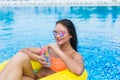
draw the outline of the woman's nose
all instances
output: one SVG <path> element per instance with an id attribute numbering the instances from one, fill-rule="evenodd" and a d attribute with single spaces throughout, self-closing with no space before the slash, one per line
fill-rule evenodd
<path id="1" fill-rule="evenodd" d="M 56 34 L 56 37 L 60 37 L 60 35 L 58 34 Z"/>

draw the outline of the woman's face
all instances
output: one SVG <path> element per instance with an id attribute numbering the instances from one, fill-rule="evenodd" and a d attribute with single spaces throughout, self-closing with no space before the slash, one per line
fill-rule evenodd
<path id="1" fill-rule="evenodd" d="M 59 23 L 56 25 L 54 32 L 53 30 L 53 33 L 55 38 L 58 45 L 62 45 L 68 42 L 70 42 L 70 38 L 72 38 L 70 34 L 68 32 L 67 28 L 63 25 Z"/>

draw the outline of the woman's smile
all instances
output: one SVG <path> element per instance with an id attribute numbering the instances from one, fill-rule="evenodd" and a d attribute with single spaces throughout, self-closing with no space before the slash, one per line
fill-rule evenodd
<path id="1" fill-rule="evenodd" d="M 58 42 L 62 41 L 62 39 L 60 38 L 56 38 L 57 43 Z"/>

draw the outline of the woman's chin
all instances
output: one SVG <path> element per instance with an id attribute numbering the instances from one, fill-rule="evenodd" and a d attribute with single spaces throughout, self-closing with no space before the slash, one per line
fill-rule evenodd
<path id="1" fill-rule="evenodd" d="M 57 42 L 58 45 L 61 45 L 63 43 Z"/>

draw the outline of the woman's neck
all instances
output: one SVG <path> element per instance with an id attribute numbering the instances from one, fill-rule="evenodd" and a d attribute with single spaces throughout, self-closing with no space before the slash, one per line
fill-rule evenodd
<path id="1" fill-rule="evenodd" d="M 66 56 L 67 55 L 72 58 L 72 57 L 75 52 L 75 51 L 72 47 L 70 43 L 66 43 L 68 44 L 60 45 L 60 48 L 65 54 L 66 52 Z"/>
<path id="2" fill-rule="evenodd" d="M 60 49 L 65 52 L 73 49 L 70 43 L 66 43 L 62 45 L 60 45 Z"/>

